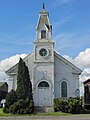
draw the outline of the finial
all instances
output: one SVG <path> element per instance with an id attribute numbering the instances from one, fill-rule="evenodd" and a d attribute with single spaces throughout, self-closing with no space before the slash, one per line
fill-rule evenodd
<path id="1" fill-rule="evenodd" d="M 43 4 L 42 8 L 44 11 L 45 8 L 44 1 Z"/>

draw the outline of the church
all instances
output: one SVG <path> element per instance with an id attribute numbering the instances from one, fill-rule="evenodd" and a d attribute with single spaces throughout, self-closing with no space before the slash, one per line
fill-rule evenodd
<path id="1" fill-rule="evenodd" d="M 45 9 L 44 3 L 41 12 L 39 12 L 39 16 L 38 21 L 36 28 L 36 38 L 33 42 L 33 53 L 30 54 L 23 59 L 29 69 L 30 79 L 32 83 L 33 95 L 34 105 L 37 106 L 53 106 L 53 99 L 56 98 L 67 98 L 72 97 L 79 96 L 80 93 L 79 88 L 79 75 L 80 75 L 82 71 L 77 67 L 70 62 L 64 58 L 58 53 L 55 51 L 54 50 L 54 42 L 52 39 L 52 26 L 50 25 L 48 13 Z M 13 66 L 9 69 L 6 72 L 6 73 L 9 77 L 9 83 L 10 83 L 9 87 L 9 91 L 12 89 L 16 90 L 17 86 L 17 80 L 18 62 L 17 64 Z"/>

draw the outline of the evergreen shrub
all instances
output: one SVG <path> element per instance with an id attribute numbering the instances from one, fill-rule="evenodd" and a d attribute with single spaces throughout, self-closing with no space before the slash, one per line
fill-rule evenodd
<path id="1" fill-rule="evenodd" d="M 81 113 L 82 109 L 83 109 L 82 106 L 82 100 L 78 98 L 62 98 L 64 99 L 59 98 L 55 98 L 54 101 L 54 110 L 57 111 L 55 112 L 60 111 L 68 113 L 76 114 Z"/>
<path id="2" fill-rule="evenodd" d="M 33 101 L 28 99 L 25 100 L 21 99 L 19 100 L 12 105 L 11 106 L 9 110 L 10 113 L 15 114 L 29 114 L 33 113 Z"/>
<path id="3" fill-rule="evenodd" d="M 9 109 L 12 104 L 15 104 L 13 103 L 17 101 L 17 95 L 15 91 L 13 90 L 12 90 L 7 94 L 6 99 L 5 105 L 3 109 L 3 112 L 8 113 L 9 113 Z"/>
<path id="4" fill-rule="evenodd" d="M 7 113 L 18 114 L 29 114 L 33 113 L 34 103 L 33 103 L 32 88 L 32 82 L 31 84 L 29 73 L 28 68 L 25 63 L 22 59 L 21 57 L 18 64 L 17 82 L 17 87 L 16 91 L 13 91 L 13 90 L 9 93 L 7 94 L 5 106 L 3 110 L 3 111 Z"/>

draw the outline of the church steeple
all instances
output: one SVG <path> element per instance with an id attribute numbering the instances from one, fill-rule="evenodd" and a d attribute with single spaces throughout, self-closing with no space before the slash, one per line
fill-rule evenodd
<path id="1" fill-rule="evenodd" d="M 39 18 L 36 28 L 36 39 L 44 39 L 42 38 L 47 39 L 51 39 L 51 34 L 52 30 L 49 22 L 48 13 L 45 9 L 45 7 L 44 2 L 42 6 L 42 10 L 43 11 L 39 12 Z"/>
<path id="2" fill-rule="evenodd" d="M 42 10 L 46 9 L 45 8 L 44 2 L 43 5 Z"/>

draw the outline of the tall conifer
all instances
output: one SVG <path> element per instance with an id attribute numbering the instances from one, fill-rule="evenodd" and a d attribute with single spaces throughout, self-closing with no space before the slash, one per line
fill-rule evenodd
<path id="1" fill-rule="evenodd" d="M 18 99 L 23 99 L 30 98 L 28 99 L 32 100 L 32 85 L 30 79 L 28 68 L 25 63 L 22 59 L 23 58 L 20 58 L 19 65 L 18 64 L 18 69 L 17 82 L 17 88 L 16 92 L 17 92 Z"/>

